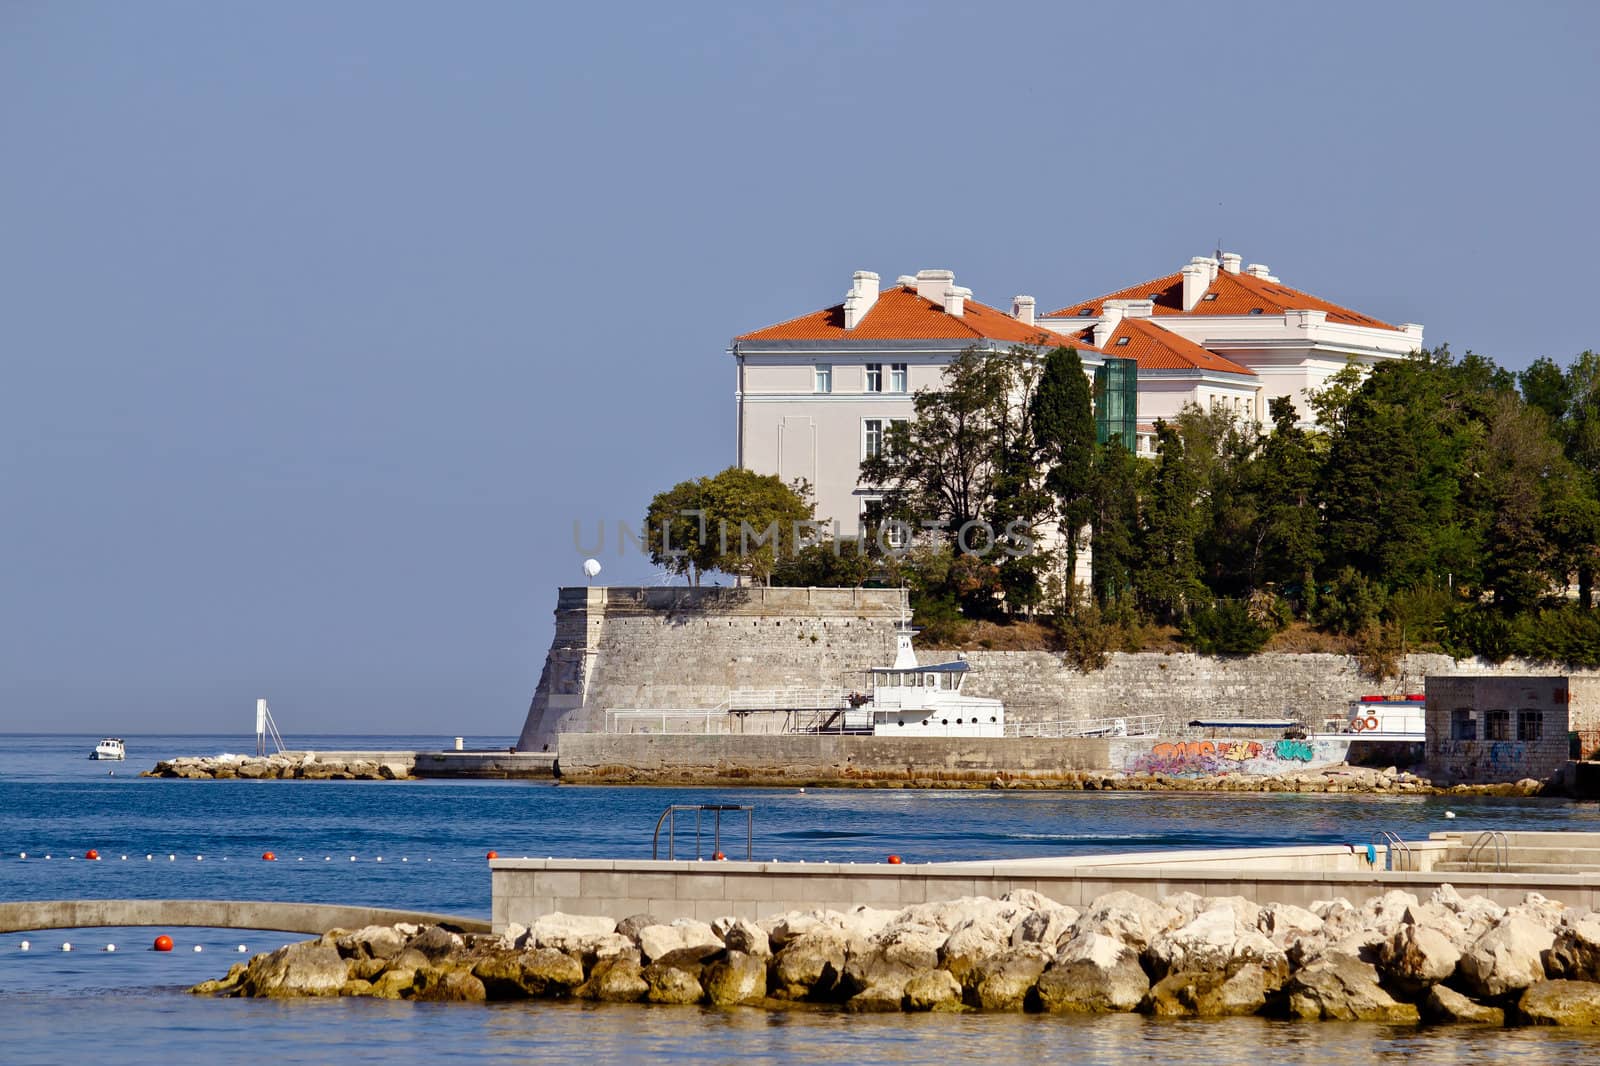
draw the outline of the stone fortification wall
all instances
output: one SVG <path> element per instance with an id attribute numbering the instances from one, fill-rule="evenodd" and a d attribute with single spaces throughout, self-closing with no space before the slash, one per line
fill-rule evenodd
<path id="1" fill-rule="evenodd" d="M 685 588 L 561 588 L 556 613 L 556 632 L 517 747 L 523 751 L 555 751 L 555 736 L 568 732 L 603 732 L 608 710 L 725 709 L 738 694 L 782 690 L 795 693 L 838 692 L 862 688 L 864 670 L 894 661 L 894 627 L 906 609 L 902 589 Z"/>
<path id="2" fill-rule="evenodd" d="M 864 688 L 863 670 L 894 660 L 894 625 L 904 609 L 901 590 L 676 588 L 566 588 L 559 592 L 555 635 L 517 749 L 554 752 L 558 733 L 605 731 L 607 709 L 726 709 L 742 694 L 773 690 L 842 692 Z M 967 693 L 1003 699 L 1009 722 L 1076 721 L 1150 714 L 1161 715 L 1163 736 L 1204 733 L 1185 728 L 1195 718 L 1291 718 L 1320 730 L 1327 718 L 1343 718 L 1352 699 L 1373 692 L 1421 691 L 1429 674 L 1550 674 L 1549 665 L 1454 660 L 1444 655 L 1411 655 L 1401 661 L 1402 680 L 1378 684 L 1362 676 L 1355 658 L 1322 654 L 1265 654 L 1239 659 L 1161 653 L 1113 654 L 1105 669 L 1083 674 L 1050 652 L 971 652 Z M 952 651 L 920 650 L 925 664 L 954 659 Z M 1600 671 L 1583 671 L 1568 676 L 1600 678 Z"/>

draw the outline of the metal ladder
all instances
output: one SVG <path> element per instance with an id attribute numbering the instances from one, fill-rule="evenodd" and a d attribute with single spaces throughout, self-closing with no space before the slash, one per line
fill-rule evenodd
<path id="1" fill-rule="evenodd" d="M 1475 866 L 1481 862 L 1479 855 L 1482 851 L 1491 850 L 1494 864 L 1492 868 L 1495 872 L 1504 871 L 1508 865 L 1509 853 L 1509 839 L 1503 831 L 1495 830 L 1487 830 L 1480 833 L 1469 849 L 1465 861 Z"/>
<path id="2" fill-rule="evenodd" d="M 1373 852 L 1380 843 L 1385 847 L 1386 859 L 1384 869 L 1390 871 L 1417 869 L 1416 857 L 1409 845 L 1395 833 L 1390 831 L 1380 831 L 1373 834 L 1370 840 L 1369 847 Z"/>
<path id="3" fill-rule="evenodd" d="M 665 810 L 656 823 L 652 845 L 652 860 L 659 858 L 659 837 L 664 823 L 668 830 L 668 860 L 675 859 L 676 821 L 679 814 L 693 811 L 695 815 L 695 860 L 702 860 L 702 815 L 708 812 L 712 814 L 712 859 L 723 857 L 721 842 L 721 820 L 724 812 L 744 812 L 746 820 L 746 861 L 751 861 L 753 854 L 753 807 L 748 805 L 699 804 L 695 805 L 671 805 Z"/>

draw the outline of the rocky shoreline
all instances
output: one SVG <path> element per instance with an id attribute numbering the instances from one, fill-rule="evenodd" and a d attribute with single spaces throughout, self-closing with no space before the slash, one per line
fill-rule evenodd
<path id="1" fill-rule="evenodd" d="M 1443 785 L 1393 766 L 1383 769 L 1343 765 L 1275 775 L 1228 774 L 1189 777 L 1162 774 L 1080 771 L 1025 777 L 1008 774 L 954 776 L 922 776 L 914 770 L 897 777 L 855 776 L 799 782 L 806 787 L 909 789 L 999 789 L 1010 790 L 1361 793 L 1438 795 L 1465 794 L 1512 796 L 1562 794 L 1558 787 L 1531 779 L 1491 784 Z M 308 752 L 285 752 L 267 756 L 230 755 L 181 757 L 161 761 L 139 776 L 192 779 L 324 780 L 415 780 L 413 762 L 394 753 L 346 754 Z M 795 779 L 737 775 L 691 775 L 663 777 L 656 771 L 637 781 L 625 767 L 600 779 L 585 779 L 577 784 L 625 785 L 630 783 L 712 787 L 797 787 Z"/>
<path id="2" fill-rule="evenodd" d="M 881 910 L 791 912 L 757 921 L 728 917 L 709 923 L 551 914 L 500 935 L 465 934 L 440 926 L 395 925 L 333 932 L 235 965 L 224 978 L 194 986 L 195 994 L 264 997 L 355 996 L 423 1001 L 557 999 L 854 1011 L 1137 1012 L 1161 1017 L 1258 1015 L 1304 1020 L 1600 1025 L 1600 913 L 1569 908 L 1534 893 L 1509 909 L 1444 885 L 1425 900 L 1398 890 L 1356 904 L 1342 898 L 1302 907 L 1183 893 L 1154 901 L 1124 891 L 1101 896 L 1081 912 L 1030 891 Z"/>

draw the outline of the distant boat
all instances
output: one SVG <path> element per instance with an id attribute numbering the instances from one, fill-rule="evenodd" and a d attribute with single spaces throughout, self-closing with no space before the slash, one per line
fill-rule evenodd
<path id="1" fill-rule="evenodd" d="M 125 759 L 125 748 L 124 741 L 120 738 L 111 737 L 101 739 L 88 757 L 92 760 L 113 760 L 120 761 Z"/>

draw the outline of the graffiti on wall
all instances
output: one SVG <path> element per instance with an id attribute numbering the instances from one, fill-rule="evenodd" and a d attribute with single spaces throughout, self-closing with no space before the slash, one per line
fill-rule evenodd
<path id="1" fill-rule="evenodd" d="M 1442 741 L 1439 746 L 1440 755 L 1449 772 L 1458 776 L 1486 781 L 1507 780 L 1529 776 L 1537 772 L 1543 772 L 1548 768 L 1532 766 L 1529 757 L 1528 744 L 1518 741 L 1452 741 Z"/>
<path id="2" fill-rule="evenodd" d="M 1283 739 L 1278 741 L 1216 740 L 1166 741 L 1156 743 L 1147 750 L 1134 753 L 1125 762 L 1126 772 L 1188 777 L 1233 774 L 1271 774 L 1341 761 L 1349 742 Z"/>

